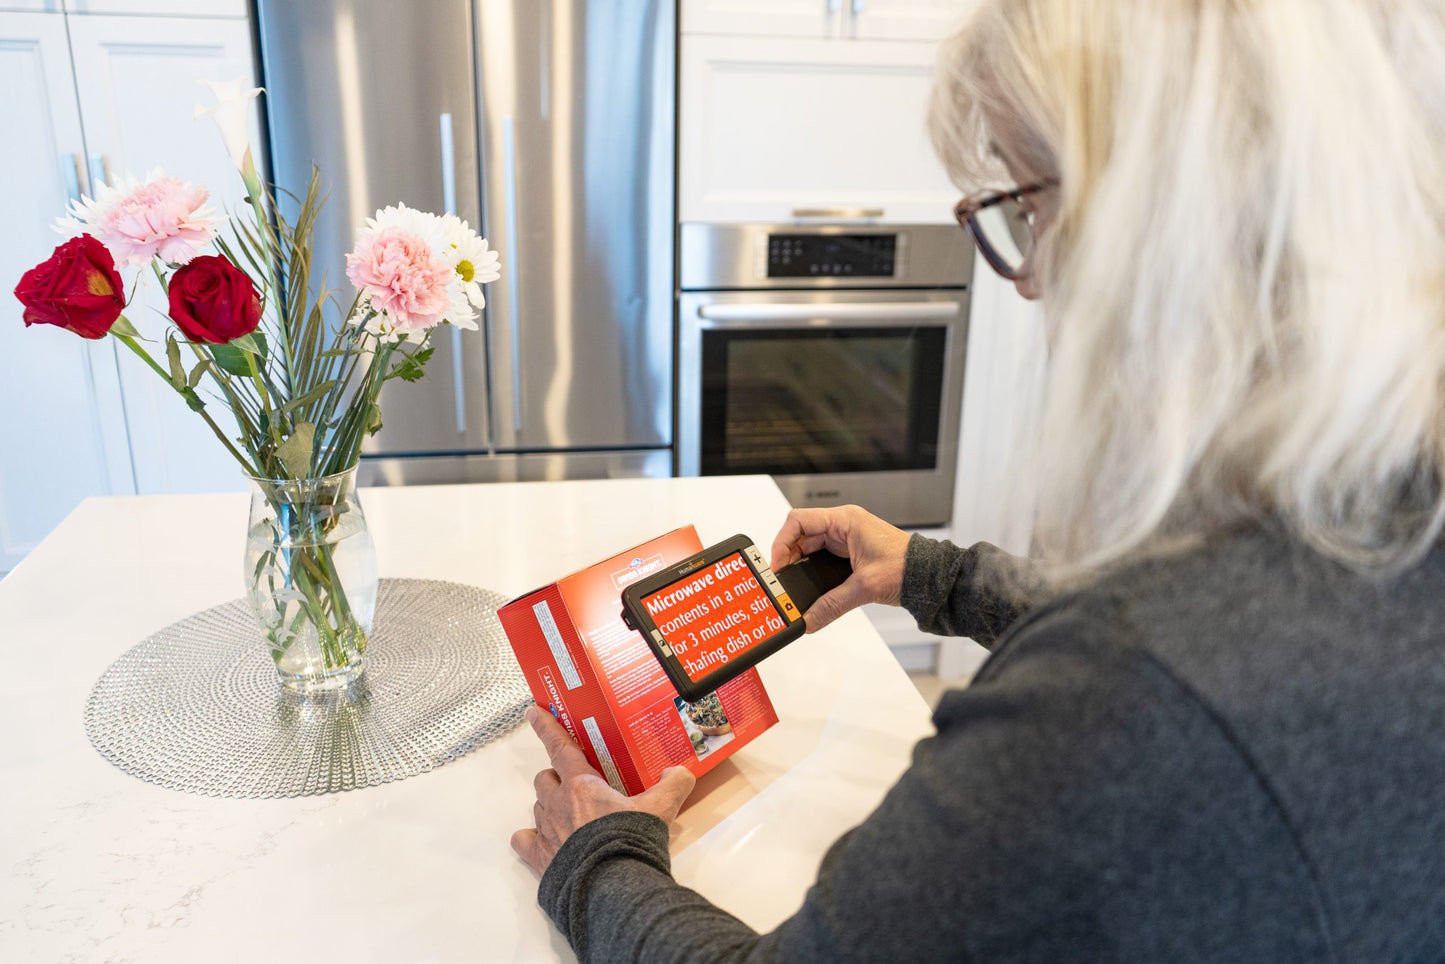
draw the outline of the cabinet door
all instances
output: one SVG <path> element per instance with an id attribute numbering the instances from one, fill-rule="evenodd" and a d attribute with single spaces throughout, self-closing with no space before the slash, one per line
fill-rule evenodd
<path id="1" fill-rule="evenodd" d="M 89 14 L 115 14 L 130 15 L 243 18 L 247 16 L 246 0 L 64 0 L 66 8 L 70 13 Z"/>
<path id="2" fill-rule="evenodd" d="M 978 0 L 843 0 L 848 12 L 843 25 L 844 35 L 861 39 L 881 39 L 939 41 L 959 27 L 970 12 L 977 6 Z"/>
<path id="3" fill-rule="evenodd" d="M 72 16 L 68 18 L 81 109 L 92 171 L 98 177 L 129 172 L 141 177 L 154 168 L 210 189 L 212 206 L 219 211 L 241 210 L 245 191 L 211 119 L 194 117 L 195 105 L 215 100 L 197 80 L 232 80 L 254 76 L 247 21 L 173 19 L 141 17 Z M 219 491 L 244 487 L 239 468 L 201 420 L 164 381 L 127 352 L 119 358 L 137 487 L 141 494 L 183 491 Z M 157 353 L 164 354 L 162 338 L 167 325 L 165 298 L 154 278 L 146 276 L 127 315 Z M 227 433 L 234 436 L 234 421 L 219 400 L 207 409 Z"/>
<path id="4" fill-rule="evenodd" d="M 851 0 L 683 0 L 681 12 L 681 29 L 683 33 L 819 38 L 838 36 L 844 19 L 844 7 Z"/>
<path id="5" fill-rule="evenodd" d="M 0 574 L 11 568 L 86 496 L 131 493 L 133 485 L 112 341 L 90 341 L 52 326 L 23 327 L 21 305 L 10 293 L 24 272 L 47 258 L 62 238 L 52 229 L 70 197 L 82 187 L 76 167 L 84 151 L 63 15 L 3 13 L 0 17 L 0 125 L 12 147 L 0 152 L 0 185 L 5 185 L 5 229 L 0 235 L 0 408 L 5 414 L 0 420 Z"/>
<path id="6" fill-rule="evenodd" d="M 933 150 L 925 126 L 935 45 L 911 42 L 798 40 L 699 36 L 683 36 L 680 111 L 679 217 L 684 221 L 785 221 L 820 211 L 849 211 L 884 222 L 948 223 L 957 196 Z"/>

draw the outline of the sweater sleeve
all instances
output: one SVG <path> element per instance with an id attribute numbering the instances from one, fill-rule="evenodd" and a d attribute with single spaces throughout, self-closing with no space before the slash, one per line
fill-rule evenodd
<path id="1" fill-rule="evenodd" d="M 871 816 L 832 847 L 798 914 L 762 936 L 669 877 L 665 828 L 653 818 L 619 814 L 588 824 L 565 843 L 543 881 L 539 899 L 585 961 L 785 961 L 792 962 L 899 961 L 1328 960 L 1316 913 L 1316 888 L 1288 825 L 1247 759 L 1211 714 L 1148 655 L 1114 643 L 1109 626 L 1050 606 L 1019 626 L 971 688 L 947 693 L 935 717 L 938 734 L 916 747 L 912 765 Z"/>
<path id="2" fill-rule="evenodd" d="M 969 636 L 989 649 L 1008 627 L 1042 600 L 1045 586 L 1027 559 L 1016 557 L 988 543 L 979 542 L 967 549 L 914 534 L 908 543 L 900 603 L 915 618 L 921 631 L 941 635 Z"/>

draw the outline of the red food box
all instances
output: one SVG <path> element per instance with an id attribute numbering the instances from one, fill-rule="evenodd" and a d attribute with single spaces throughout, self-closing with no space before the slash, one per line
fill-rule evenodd
<path id="1" fill-rule="evenodd" d="M 569 731 L 590 762 L 617 790 L 631 795 L 655 784 L 665 767 L 684 764 L 696 775 L 706 772 L 777 722 L 776 714 L 755 668 L 726 684 L 704 699 L 690 705 L 682 700 L 640 635 L 622 623 L 620 593 L 625 586 L 704 549 L 693 527 L 687 525 L 512 600 L 497 613 L 538 705 L 547 707 Z"/>

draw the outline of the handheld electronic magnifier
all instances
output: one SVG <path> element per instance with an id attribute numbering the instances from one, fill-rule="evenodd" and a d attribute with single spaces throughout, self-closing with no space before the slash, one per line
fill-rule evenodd
<path id="1" fill-rule="evenodd" d="M 848 578 L 852 571 L 849 561 L 823 550 L 813 553 L 774 573 L 751 539 L 741 533 L 627 587 L 622 594 L 624 624 L 640 632 L 679 693 L 687 702 L 697 701 L 804 634 L 803 615 L 816 599 Z"/>

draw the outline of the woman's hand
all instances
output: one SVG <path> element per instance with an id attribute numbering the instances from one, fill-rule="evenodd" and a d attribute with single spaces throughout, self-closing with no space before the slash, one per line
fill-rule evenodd
<path id="1" fill-rule="evenodd" d="M 822 628 L 853 608 L 868 603 L 899 604 L 904 565 L 910 534 L 896 528 L 857 506 L 849 505 L 834 508 L 796 509 L 790 511 L 771 548 L 771 567 L 775 572 L 803 556 L 822 549 L 849 559 L 854 572 L 846 581 L 814 602 L 805 615 L 806 631 L 810 633 Z"/>
<path id="2" fill-rule="evenodd" d="M 544 873 L 558 849 L 577 828 L 601 816 L 623 810 L 635 810 L 654 814 L 669 824 L 673 822 L 695 783 L 695 777 L 683 766 L 664 769 L 658 784 L 632 798 L 613 789 L 597 771 L 592 768 L 565 728 L 543 709 L 533 705 L 527 711 L 527 719 L 548 752 L 551 767 L 538 773 L 534 780 L 537 801 L 534 807 L 535 829 L 521 829 L 511 836 L 511 847 L 539 874 Z"/>

